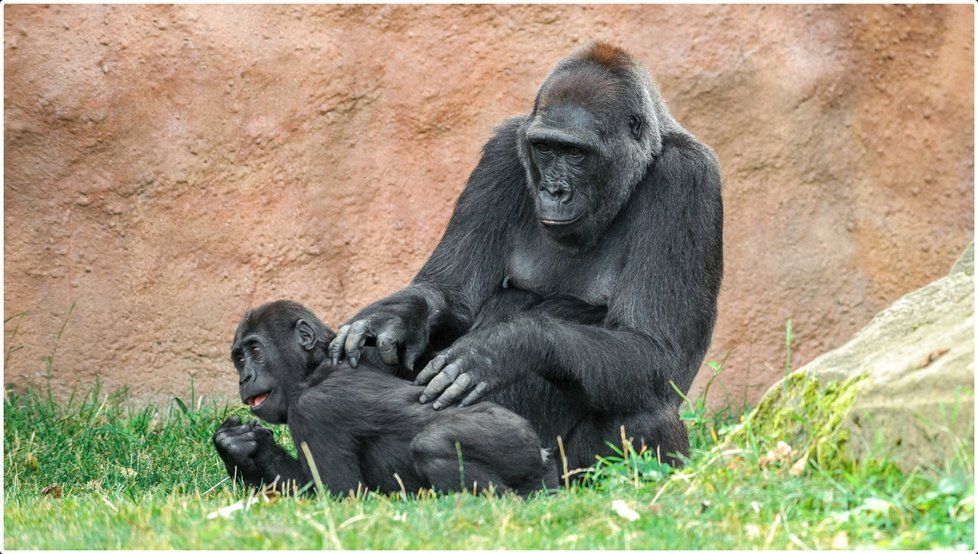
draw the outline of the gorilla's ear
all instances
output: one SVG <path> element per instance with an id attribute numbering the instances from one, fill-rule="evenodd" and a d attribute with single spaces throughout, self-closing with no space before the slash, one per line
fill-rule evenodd
<path id="1" fill-rule="evenodd" d="M 638 115 L 632 115 L 629 119 L 629 130 L 633 137 L 637 140 L 641 140 L 643 127 L 643 123 L 642 118 Z"/>
<path id="2" fill-rule="evenodd" d="M 299 319 L 296 324 L 296 335 L 298 343 L 304 350 L 311 350 L 315 347 L 317 340 L 317 335 L 314 327 L 305 320 L 303 319 Z"/>

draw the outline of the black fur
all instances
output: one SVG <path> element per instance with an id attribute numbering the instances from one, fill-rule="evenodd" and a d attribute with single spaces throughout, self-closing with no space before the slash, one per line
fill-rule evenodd
<path id="1" fill-rule="evenodd" d="M 577 51 L 558 65 L 541 86 L 532 113 L 505 121 L 489 142 L 459 199 L 442 240 L 409 286 L 361 310 L 331 343 L 330 356 L 335 362 L 347 356 L 354 366 L 375 337 L 382 360 L 408 374 L 423 367 L 417 381 L 428 385 L 421 399 L 437 408 L 488 399 L 528 419 L 549 447 L 562 436 L 572 468 L 592 465 L 596 454 L 609 454 L 606 443 L 620 444 L 621 425 L 637 447 L 642 443 L 660 453 L 665 461 L 679 464 L 688 450 L 687 432 L 677 416 L 680 399 L 669 383 L 687 392 L 706 354 L 714 327 L 722 270 L 723 211 L 718 163 L 712 151 L 674 121 L 648 73 L 623 51 L 603 43 Z M 501 283 L 543 297 L 544 303 L 494 317 L 491 298 Z M 543 308 L 546 301 L 566 295 L 579 299 L 581 313 L 597 305 L 600 318 L 560 316 Z"/>
<path id="2" fill-rule="evenodd" d="M 275 443 L 269 430 L 253 421 L 244 425 L 237 416 L 229 419 L 215 433 L 213 441 L 229 475 L 250 486 L 271 485 L 282 491 L 292 491 L 314 483 L 313 472 L 302 445 L 307 445 L 315 467 L 326 489 L 335 495 L 360 490 L 416 492 L 420 489 L 455 490 L 483 490 L 491 484 L 499 492 L 510 490 L 522 495 L 557 483 L 555 461 L 542 455 L 540 440 L 526 420 L 491 402 L 439 413 L 416 402 L 421 388 L 364 364 L 360 369 L 326 363 L 325 346 L 335 334 L 308 310 L 295 302 L 279 301 L 261 306 L 249 312 L 238 326 L 232 346 L 232 358 L 238 371 L 242 400 L 252 405 L 251 398 L 268 396 L 251 412 L 272 423 L 287 423 L 300 456 L 296 460 Z M 514 297 L 498 303 L 525 306 L 524 299 Z"/>

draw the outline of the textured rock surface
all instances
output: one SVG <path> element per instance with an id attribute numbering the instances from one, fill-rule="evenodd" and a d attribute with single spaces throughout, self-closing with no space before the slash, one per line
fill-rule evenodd
<path id="1" fill-rule="evenodd" d="M 677 118 L 719 154 L 725 180 L 727 268 L 711 360 L 729 356 L 711 400 L 755 398 L 781 373 L 785 319 L 795 322 L 794 358 L 799 364 L 838 345 L 897 297 L 938 277 L 973 235 L 973 10 L 971 6 L 128 6 L 4 6 L 5 105 L 4 233 L 5 384 L 43 383 L 49 356 L 52 384 L 59 395 L 100 375 L 108 389 L 127 384 L 138 396 L 158 398 L 188 392 L 192 375 L 199 393 L 227 395 L 235 390 L 226 352 L 235 321 L 249 305 L 288 296 L 306 303 L 335 325 L 364 304 L 407 283 L 438 240 L 455 200 L 495 123 L 530 108 L 536 88 L 557 59 L 591 38 L 617 41 L 647 63 Z"/>
<path id="2" fill-rule="evenodd" d="M 786 384 L 776 383 L 762 401 L 757 411 L 762 414 L 753 423 L 754 433 L 794 439 L 805 433 L 808 443 L 818 434 L 812 428 L 828 428 L 828 419 L 838 420 L 847 454 L 857 457 L 873 454 L 885 454 L 907 468 L 924 463 L 940 466 L 958 452 L 972 452 L 974 447 L 974 267 L 972 243 L 948 276 L 903 297 L 871 320 L 869 324 L 844 345 L 817 358 L 803 367 Z M 836 402 L 837 413 L 815 409 L 814 403 L 824 402 L 821 395 L 797 394 L 805 387 L 812 391 L 829 391 L 844 382 L 853 383 L 845 402 L 837 402 L 836 392 L 828 392 L 828 403 Z M 804 416 L 794 422 L 767 428 L 762 421 L 790 422 L 793 418 L 777 418 L 777 412 L 799 412 Z"/>

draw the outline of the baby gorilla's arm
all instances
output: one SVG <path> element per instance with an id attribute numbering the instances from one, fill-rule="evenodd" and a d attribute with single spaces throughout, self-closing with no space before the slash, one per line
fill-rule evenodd
<path id="1" fill-rule="evenodd" d="M 306 485 L 309 481 L 304 475 L 300 463 L 276 443 L 270 430 L 260 425 L 257 419 L 243 425 L 239 417 L 233 415 L 214 434 L 213 441 L 230 477 L 248 486 L 258 488 L 265 486 L 271 486 L 280 492 L 294 492 Z"/>

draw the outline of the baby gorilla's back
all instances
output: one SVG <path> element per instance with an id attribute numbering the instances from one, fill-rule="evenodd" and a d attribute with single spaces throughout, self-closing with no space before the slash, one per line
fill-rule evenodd
<path id="1" fill-rule="evenodd" d="M 523 494 L 557 483 L 556 466 L 541 456 L 540 441 L 528 421 L 499 406 L 486 403 L 469 407 L 440 410 L 418 403 L 421 388 L 397 378 L 365 359 L 356 370 L 345 361 L 334 367 L 325 348 L 335 334 L 308 309 L 294 302 L 276 301 L 249 311 L 237 327 L 231 353 L 238 373 L 240 395 L 254 415 L 274 423 L 287 422 L 299 454 L 298 460 L 276 443 L 271 432 L 253 421 L 245 423 L 236 417 L 229 418 L 214 434 L 213 442 L 230 476 L 252 487 L 271 485 L 285 492 L 308 487 L 318 479 L 333 495 L 362 490 L 415 492 L 425 487 L 448 491 L 494 488 Z M 513 310 L 526 309 L 525 297 L 514 295 L 505 300 Z"/>
<path id="2" fill-rule="evenodd" d="M 343 364 L 330 369 L 327 378 L 310 380 L 316 384 L 299 395 L 289 416 L 289 425 L 296 444 L 307 443 L 324 482 L 332 492 L 356 490 L 358 482 L 368 489 L 387 493 L 402 490 L 413 493 L 422 488 L 433 488 L 440 491 L 483 490 L 491 486 L 500 492 L 510 490 L 521 495 L 546 487 L 556 486 L 558 478 L 555 464 L 545 455 L 538 437 L 527 420 L 496 404 L 484 403 L 464 408 L 450 408 L 438 411 L 416 401 L 421 388 L 365 366 L 353 369 Z"/>

